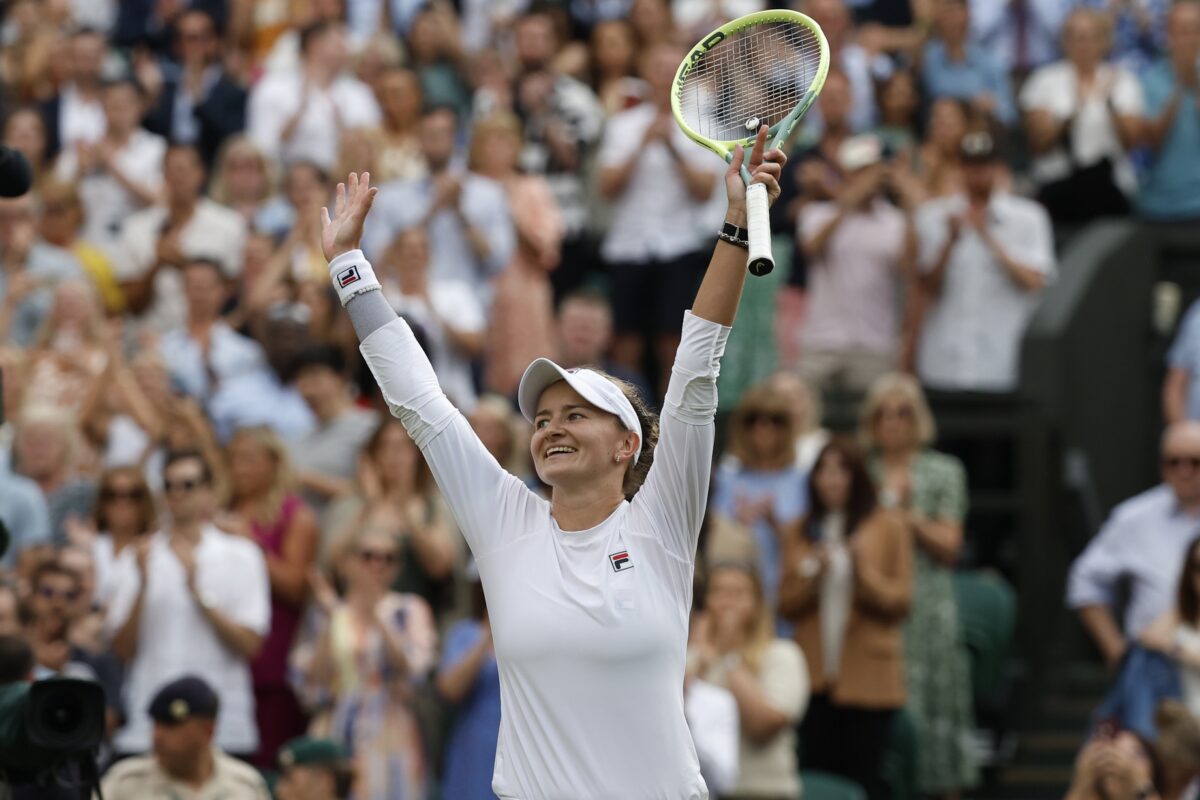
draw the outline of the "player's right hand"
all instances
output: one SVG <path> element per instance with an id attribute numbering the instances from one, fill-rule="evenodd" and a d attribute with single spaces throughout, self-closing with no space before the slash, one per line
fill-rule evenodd
<path id="1" fill-rule="evenodd" d="M 358 174 L 353 172 L 348 175 L 346 183 L 338 183 L 335 210 L 332 219 L 327 208 L 322 206 L 322 247 L 325 258 L 329 261 L 344 253 L 359 249 L 365 219 L 378 192 L 378 188 L 370 186 L 370 177 L 368 172 L 362 173 L 361 182 Z"/>

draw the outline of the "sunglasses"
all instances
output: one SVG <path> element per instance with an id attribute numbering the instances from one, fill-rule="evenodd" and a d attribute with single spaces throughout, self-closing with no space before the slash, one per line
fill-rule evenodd
<path id="1" fill-rule="evenodd" d="M 141 500 L 145 496 L 143 490 L 138 488 L 124 489 L 119 489 L 106 487 L 100 491 L 100 496 L 103 501 L 122 500 Z"/>
<path id="2" fill-rule="evenodd" d="M 1194 470 L 1200 470 L 1200 456 L 1167 456 L 1162 459 L 1162 463 L 1164 467 L 1174 470 L 1179 468 L 1185 464 Z"/>
<path id="3" fill-rule="evenodd" d="M 383 551 L 367 549 L 358 550 L 357 556 L 363 563 L 378 563 L 387 566 L 392 566 L 396 564 L 398 560 L 398 555 L 393 551 Z"/>
<path id="4" fill-rule="evenodd" d="M 164 481 L 164 488 L 167 493 L 178 491 L 190 492 L 204 485 L 204 481 L 200 479 L 185 479 L 178 481 Z"/>
<path id="5" fill-rule="evenodd" d="M 760 423 L 764 423 L 779 427 L 786 426 L 788 419 L 787 415 L 782 413 L 766 412 L 750 412 L 745 417 L 745 426 L 752 427 Z"/>
<path id="6" fill-rule="evenodd" d="M 38 588 L 38 594 L 42 597 L 49 600 L 57 598 L 61 598 L 72 602 L 78 599 L 81 593 L 80 589 L 65 590 L 61 590 L 48 586 L 43 586 Z"/>

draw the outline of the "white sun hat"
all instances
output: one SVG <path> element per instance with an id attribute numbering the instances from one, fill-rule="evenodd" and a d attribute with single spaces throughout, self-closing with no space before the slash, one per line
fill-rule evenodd
<path id="1" fill-rule="evenodd" d="M 610 380 L 594 370 L 586 368 L 575 368 L 567 369 L 546 358 L 538 358 L 531 363 L 522 376 L 518 391 L 518 405 L 523 416 L 532 424 L 538 410 L 537 406 L 539 399 L 546 388 L 559 381 L 565 381 L 585 400 L 592 405 L 617 417 L 625 428 L 638 434 L 638 444 L 633 459 L 635 465 L 639 459 L 644 437 L 640 422 L 632 404 L 621 389 Z"/>

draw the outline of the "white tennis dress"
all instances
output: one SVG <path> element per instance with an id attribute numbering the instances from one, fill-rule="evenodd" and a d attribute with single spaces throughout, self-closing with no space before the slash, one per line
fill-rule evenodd
<path id="1" fill-rule="evenodd" d="M 443 395 L 407 324 L 399 318 L 368 334 L 360 347 L 388 403 L 421 449 L 475 556 L 486 596 L 500 675 L 502 714 L 492 788 L 499 797 L 526 800 L 656 799 L 696 800 L 708 797 L 684 714 L 683 679 L 697 537 L 705 508 L 713 447 L 717 375 L 729 328 L 694 316 L 687 313 L 661 420 L 661 434 L 648 478 L 632 502 L 623 502 L 606 521 L 587 531 L 563 532 L 550 514 L 550 505 L 497 464 L 462 416 Z"/>

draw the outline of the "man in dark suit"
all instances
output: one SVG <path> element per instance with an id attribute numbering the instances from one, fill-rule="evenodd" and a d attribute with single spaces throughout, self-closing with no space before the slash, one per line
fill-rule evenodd
<path id="1" fill-rule="evenodd" d="M 144 123 L 146 128 L 173 141 L 195 145 L 210 169 L 221 144 L 227 137 L 243 130 L 247 93 L 222 67 L 219 61 L 219 39 L 214 16 L 203 10 L 192 8 L 181 13 L 175 20 L 175 49 L 179 64 L 139 70 L 139 76 L 148 92 L 155 101 Z"/>
<path id="2" fill-rule="evenodd" d="M 103 67 L 108 46 L 103 35 L 95 30 L 83 28 L 73 32 L 68 43 L 66 64 L 67 78 L 56 95 L 42 104 L 41 109 L 47 132 L 47 159 L 53 159 L 63 147 L 72 147 L 79 142 L 92 143 L 104 136 L 106 124 L 101 99 L 103 84 Z"/>

